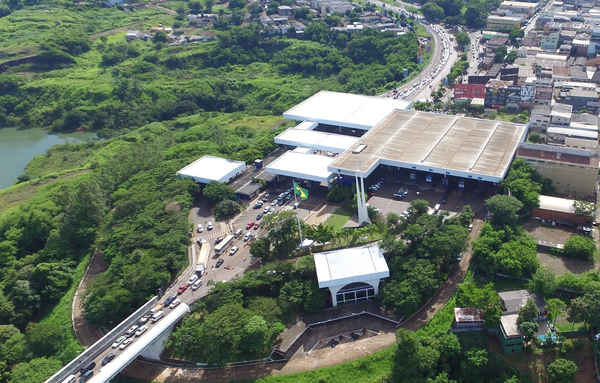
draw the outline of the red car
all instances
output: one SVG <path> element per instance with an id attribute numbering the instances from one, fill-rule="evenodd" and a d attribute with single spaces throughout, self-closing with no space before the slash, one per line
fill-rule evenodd
<path id="1" fill-rule="evenodd" d="M 255 224 L 255 222 L 250 222 L 246 225 L 246 229 L 251 229 Z"/>
<path id="2" fill-rule="evenodd" d="M 259 227 L 259 223 L 255 223 L 254 226 L 254 230 L 257 230 Z"/>
<path id="3" fill-rule="evenodd" d="M 181 285 L 177 291 L 177 294 L 181 294 L 186 291 L 187 287 L 187 285 Z"/>

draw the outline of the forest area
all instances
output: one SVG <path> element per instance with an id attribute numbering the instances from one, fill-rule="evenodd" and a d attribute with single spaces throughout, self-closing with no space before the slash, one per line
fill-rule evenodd
<path id="1" fill-rule="evenodd" d="M 369 30 L 355 34 L 333 31 L 323 21 L 310 24 L 302 38 L 273 37 L 265 40 L 256 24 L 238 26 L 226 16 L 217 31 L 218 41 L 170 48 L 162 40 L 126 42 L 121 33 L 92 39 L 91 34 L 137 21 L 147 26 L 178 21 L 153 9 L 125 12 L 115 8 L 107 9 L 95 4 L 74 8 L 69 1 L 10 2 L 1 6 L 0 28 L 4 33 L 0 41 L 0 60 L 36 55 L 39 59 L 6 68 L 0 75 L 0 126 L 44 127 L 54 132 L 81 130 L 96 131 L 100 140 L 58 146 L 31 161 L 15 185 L 0 192 L 0 233 L 0 381 L 11 383 L 39 382 L 48 377 L 82 350 L 70 329 L 70 302 L 92 252 L 100 251 L 109 263 L 109 270 L 94 281 L 85 300 L 86 315 L 91 324 L 112 327 L 151 297 L 159 286 L 167 285 L 186 264 L 189 225 L 186 209 L 200 193 L 197 184 L 174 176 L 177 170 L 205 153 L 250 162 L 275 150 L 274 136 L 290 125 L 281 118 L 282 112 L 322 89 L 368 94 L 374 94 L 395 87 L 402 79 L 402 69 L 416 70 L 417 37 L 412 33 L 401 36 Z M 271 307 L 272 302 L 265 298 L 243 308 L 239 318 L 251 318 L 252 308 Z M 266 318 L 273 324 L 279 319 L 277 312 Z M 265 349 L 265 342 L 255 346 L 252 351 Z M 273 325 L 268 339 L 281 328 Z"/>

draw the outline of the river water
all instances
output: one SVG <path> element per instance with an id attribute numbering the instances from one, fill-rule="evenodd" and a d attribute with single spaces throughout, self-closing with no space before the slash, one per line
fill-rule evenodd
<path id="1" fill-rule="evenodd" d="M 38 128 L 21 129 L 20 128 L 0 128 L 0 189 L 3 189 L 13 184 L 16 180 L 23 172 L 28 162 L 35 156 L 46 153 L 49 148 L 55 145 L 76 142 L 83 142 L 91 138 L 97 137 L 95 133 L 83 132 L 76 132 L 65 134 L 49 134 L 45 129 Z"/>

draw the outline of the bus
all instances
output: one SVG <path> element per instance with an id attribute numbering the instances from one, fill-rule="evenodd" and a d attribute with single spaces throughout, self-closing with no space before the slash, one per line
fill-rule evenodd
<path id="1" fill-rule="evenodd" d="M 216 255 L 220 255 L 225 251 L 226 251 L 228 247 L 232 244 L 234 239 L 234 235 L 227 235 L 220 243 L 215 246 L 215 253 Z"/>

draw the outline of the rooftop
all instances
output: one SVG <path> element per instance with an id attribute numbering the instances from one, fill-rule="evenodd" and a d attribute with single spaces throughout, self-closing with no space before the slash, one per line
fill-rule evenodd
<path id="1" fill-rule="evenodd" d="M 335 158 L 322 155 L 305 153 L 293 151 L 288 151 L 270 164 L 266 166 L 266 171 L 270 173 L 277 174 L 290 177 L 307 179 L 319 182 L 327 182 L 333 173 L 327 168 Z"/>
<path id="2" fill-rule="evenodd" d="M 382 252 L 378 245 L 351 248 L 313 254 L 317 275 L 318 282 L 320 288 L 343 285 L 368 280 L 384 278 L 389 276 L 389 270 Z"/>
<path id="3" fill-rule="evenodd" d="M 329 167 L 330 171 L 353 175 L 358 170 L 368 174 L 380 164 L 409 168 L 489 181 L 498 182 L 504 177 L 520 141 L 526 132 L 525 125 L 496 121 L 484 120 L 408 110 L 396 110 L 358 140 L 356 144 L 333 161 Z M 352 152 L 364 148 L 357 154 Z"/>
<path id="4" fill-rule="evenodd" d="M 353 145 L 358 139 L 358 137 L 323 132 L 303 129 L 289 128 L 274 138 L 275 143 L 292 146 L 305 146 L 320 150 L 336 152 L 343 152 Z"/>
<path id="5" fill-rule="evenodd" d="M 236 161 L 228 159 L 206 155 L 183 168 L 179 170 L 176 174 L 181 177 L 188 177 L 193 179 L 197 182 L 207 184 L 213 181 L 222 182 L 226 182 L 245 169 L 246 165 L 243 161 Z"/>
<path id="6" fill-rule="evenodd" d="M 537 144 L 522 143 L 517 152 L 517 156 L 523 158 L 530 158 L 538 160 L 550 161 L 566 163 L 577 165 L 585 165 L 598 167 L 599 161 L 598 157 L 591 157 L 591 154 L 589 150 L 570 148 Z"/>
<path id="7" fill-rule="evenodd" d="M 569 213 L 574 214 L 574 200 L 543 195 L 539 195 L 539 200 L 540 204 L 539 208 L 544 210 L 548 210 L 558 212 Z"/>
<path id="8" fill-rule="evenodd" d="M 456 323 L 463 323 L 484 322 L 485 320 L 484 313 L 478 309 L 472 308 L 454 308 L 454 314 Z"/>
<path id="9" fill-rule="evenodd" d="M 512 290 L 514 291 L 499 292 L 498 294 L 504 307 L 506 312 L 511 313 L 516 313 L 519 309 L 525 305 L 530 298 L 534 299 L 535 302 L 538 309 L 543 310 L 546 304 L 544 300 L 540 296 L 533 294 L 526 290 Z"/>
<path id="10" fill-rule="evenodd" d="M 283 113 L 284 118 L 303 121 L 306 120 L 338 126 L 368 130 L 377 124 L 391 112 L 396 109 L 405 109 L 410 107 L 411 103 L 406 101 L 392 99 L 326 91 L 321 91 Z"/>
<path id="11" fill-rule="evenodd" d="M 513 314 L 511 315 L 505 315 L 500 318 L 500 322 L 501 328 L 506 338 L 520 337 L 524 336 L 524 335 L 519 326 L 517 321 L 518 317 L 518 314 Z"/>

